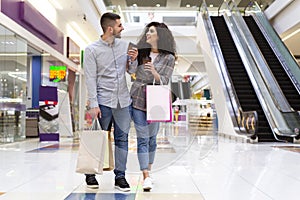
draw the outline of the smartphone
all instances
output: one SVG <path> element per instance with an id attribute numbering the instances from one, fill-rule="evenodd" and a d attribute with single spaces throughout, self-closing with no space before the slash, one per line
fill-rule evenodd
<path id="1" fill-rule="evenodd" d="M 128 46 L 128 50 L 130 50 L 134 48 L 138 49 L 137 48 L 137 45 L 131 42 L 130 42 Z"/>
<path id="2" fill-rule="evenodd" d="M 137 45 L 131 42 L 130 42 L 128 46 L 128 48 L 127 52 L 128 52 L 133 49 L 135 48 L 137 51 Z M 131 60 L 131 56 L 129 55 L 127 55 L 127 61 L 130 61 Z"/>
<path id="3" fill-rule="evenodd" d="M 143 63 L 144 64 L 145 64 L 152 61 L 151 57 L 147 57 L 142 59 Z"/>

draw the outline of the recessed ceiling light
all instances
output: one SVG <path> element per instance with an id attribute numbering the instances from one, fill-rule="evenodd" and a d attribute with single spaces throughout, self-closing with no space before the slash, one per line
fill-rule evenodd
<path id="1" fill-rule="evenodd" d="M 186 4 L 186 8 L 187 6 L 189 9 L 190 5 L 191 4 Z"/>
<path id="2" fill-rule="evenodd" d="M 160 7 L 160 4 L 156 4 L 156 7 Z"/>
<path id="3" fill-rule="evenodd" d="M 212 8 L 213 6 L 213 4 L 211 4 L 208 6 Z"/>
<path id="4" fill-rule="evenodd" d="M 134 4 L 131 6 L 136 7 L 137 7 L 137 4 Z"/>

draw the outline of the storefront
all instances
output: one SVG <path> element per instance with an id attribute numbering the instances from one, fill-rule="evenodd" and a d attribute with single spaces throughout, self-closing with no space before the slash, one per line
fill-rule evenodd
<path id="1" fill-rule="evenodd" d="M 80 74 L 69 69 L 65 63 L 47 53 L 47 52 L 39 50 L 32 45 L 24 38 L 0 24 L 0 143 L 13 142 L 23 140 L 28 136 L 36 136 L 30 128 L 26 129 L 26 121 L 28 117 L 30 118 L 34 117 L 32 114 L 34 110 L 38 110 L 39 104 L 39 86 L 51 86 L 56 87 L 58 92 L 59 112 L 60 117 L 59 122 L 60 130 L 67 136 L 72 136 L 75 131 L 79 130 L 79 84 Z M 66 71 L 65 78 L 58 82 L 50 79 L 50 66 L 66 66 Z"/>

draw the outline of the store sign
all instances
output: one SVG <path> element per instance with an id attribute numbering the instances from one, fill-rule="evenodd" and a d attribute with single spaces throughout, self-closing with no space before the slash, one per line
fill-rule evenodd
<path id="1" fill-rule="evenodd" d="M 50 66 L 49 69 L 49 80 L 52 82 L 64 82 L 66 79 L 66 75 L 67 67 L 65 66 Z"/>

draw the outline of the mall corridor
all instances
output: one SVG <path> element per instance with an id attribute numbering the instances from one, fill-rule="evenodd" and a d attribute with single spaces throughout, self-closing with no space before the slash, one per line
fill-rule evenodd
<path id="1" fill-rule="evenodd" d="M 0 0 L 0 200 L 300 200 L 300 13 L 300 0 L 154 0 Z M 93 115 L 99 113 L 98 104 L 101 108 L 102 128 L 108 131 L 112 121 L 119 133 L 111 140 L 113 149 L 117 146 L 116 154 L 124 158 L 127 154 L 127 132 L 130 122 L 130 115 L 124 111 L 130 110 L 136 126 L 132 121 L 128 139 L 128 152 L 126 179 L 130 185 L 130 192 L 122 192 L 115 188 L 115 176 L 112 170 L 96 176 L 100 188 L 94 189 L 87 187 L 85 175 L 76 172 L 77 162 L 82 133 L 93 128 Z M 141 168 L 146 170 L 151 162 L 154 140 L 157 131 L 157 148 L 150 178 L 143 172 L 151 184 L 145 184 L 138 157 L 137 150 L 145 163 Z M 122 173 L 125 166 L 117 156 L 115 163 L 119 172 L 117 186 L 124 190 L 129 189 Z M 153 135 L 144 127 L 154 121 L 162 122 Z M 98 185 L 91 175 L 87 182 L 90 187 Z M 155 85 L 155 95 L 149 99 L 149 89 Z M 152 142 L 140 136 L 145 129 Z M 139 145 L 146 148 L 137 148 L 137 135 L 139 135 Z M 159 119 L 149 118 L 157 115 L 164 116 Z M 106 22 L 106 15 L 114 17 Z M 104 120 L 114 114 L 113 120 Z M 164 89 L 161 93 L 157 93 L 159 87 Z"/>
<path id="2" fill-rule="evenodd" d="M 163 124 L 158 137 L 158 149 L 153 171 L 154 187 L 151 192 L 142 192 L 142 176 L 138 169 L 135 134 L 131 130 L 130 137 L 130 150 L 127 167 L 127 179 L 131 187 L 131 192 L 124 192 L 114 189 L 114 176 L 112 171 L 107 171 L 96 177 L 100 184 L 99 189 L 88 189 L 84 180 L 84 176 L 75 172 L 78 147 L 78 140 L 71 138 L 61 138 L 61 142 L 46 142 L 40 143 L 37 138 L 19 142 L 0 145 L 0 189 L 0 200 L 113 200 L 163 200 L 167 199 L 178 200 L 270 200 L 276 200 L 299 199 L 300 175 L 299 171 L 300 157 L 300 145 L 284 143 L 260 143 L 254 144 L 218 136 L 213 130 L 201 129 L 195 134 L 194 130 L 182 124 Z"/>

